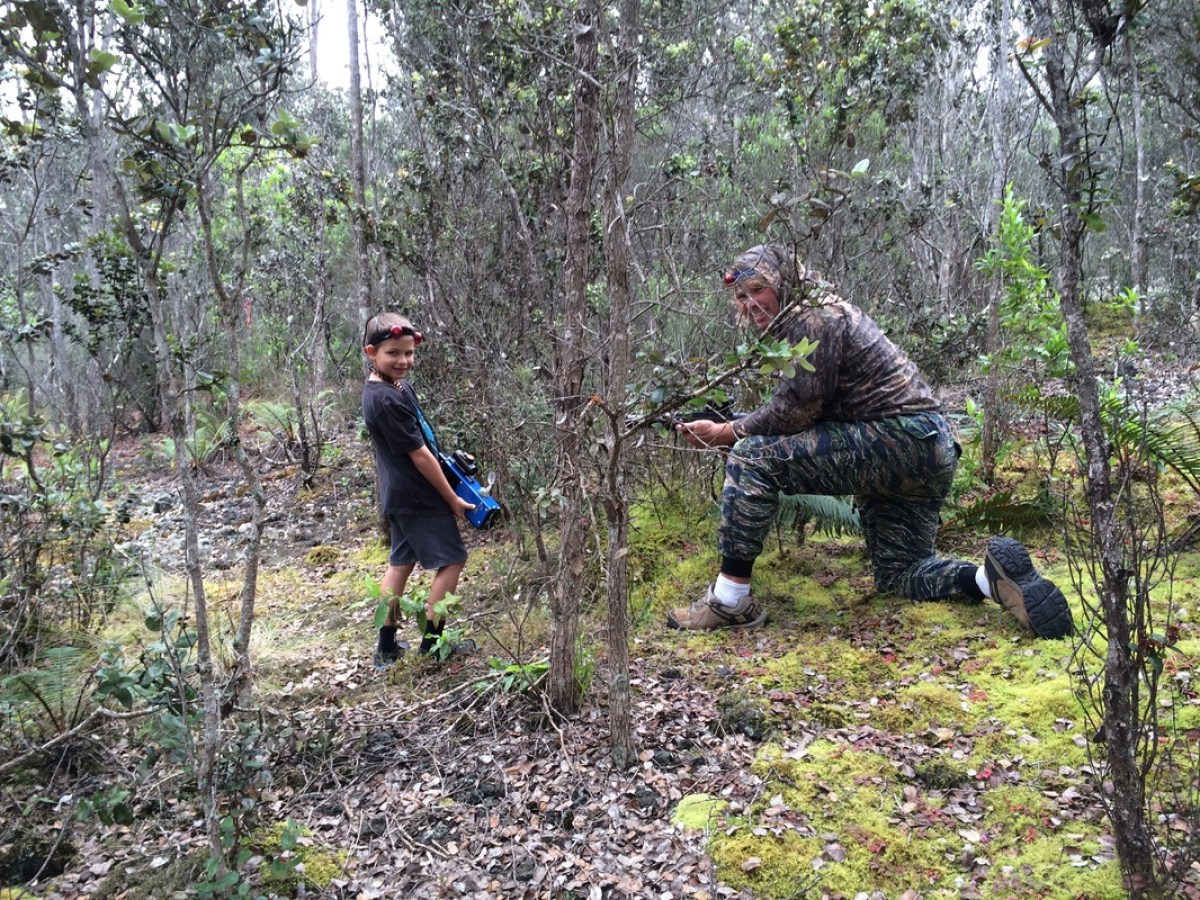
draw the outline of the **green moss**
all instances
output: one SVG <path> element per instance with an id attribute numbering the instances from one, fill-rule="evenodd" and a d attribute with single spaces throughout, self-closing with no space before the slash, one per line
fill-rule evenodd
<path id="1" fill-rule="evenodd" d="M 842 639 L 829 639 L 791 653 L 787 653 L 775 659 L 765 660 L 763 667 L 784 689 L 796 690 L 815 685 L 824 686 L 837 685 L 837 702 L 860 699 L 867 700 L 882 686 L 896 677 L 896 668 L 879 653 L 860 649 Z"/>
<path id="2" fill-rule="evenodd" d="M 690 829 L 707 830 L 713 826 L 728 805 L 727 802 L 713 795 L 701 793 L 683 797 L 672 814 L 671 823 Z"/>
<path id="3" fill-rule="evenodd" d="M 875 714 L 873 720 L 878 727 L 902 733 L 948 727 L 958 730 L 967 730 L 973 723 L 968 704 L 960 692 L 942 684 L 922 681 L 903 687 L 895 693 L 893 702 L 879 709 Z"/>
<path id="4" fill-rule="evenodd" d="M 851 896 L 863 890 L 878 890 L 891 897 L 913 889 L 930 898 L 954 898 L 968 882 L 984 897 L 1056 896 L 1121 897 L 1116 864 L 1101 861 L 1110 853 L 1100 841 L 1101 829 L 1083 822 L 1058 830 L 1055 806 L 1034 786 L 1005 784 L 989 788 L 981 781 L 983 816 L 949 812 L 941 792 L 973 779 L 952 764 L 932 762 L 918 771 L 916 794 L 887 756 L 820 739 L 802 750 L 787 751 L 780 745 L 764 745 L 752 768 L 764 780 L 763 800 L 750 811 L 746 823 L 715 832 L 710 849 L 723 881 L 766 898 L 793 896 L 819 878 L 822 894 Z M 778 819 L 778 809 L 758 820 L 768 804 L 786 807 L 800 822 L 793 832 L 769 826 Z"/>
<path id="5" fill-rule="evenodd" d="M 1093 857 L 1112 854 L 1099 843 L 1099 832 L 1073 822 L 1071 830 L 1060 833 L 1039 829 L 1036 839 L 1030 831 L 1028 839 L 1011 846 L 1004 846 L 989 850 L 991 896 L 1003 897 L 1010 896 L 1086 897 L 1090 900 L 1116 900 L 1129 896 L 1121 887 L 1122 880 L 1117 862 L 1113 859 L 1097 865 Z"/>
<path id="6" fill-rule="evenodd" d="M 264 885 L 287 896 L 294 896 L 301 883 L 309 889 L 323 890 L 344 873 L 344 867 L 338 854 L 331 850 L 314 845 L 309 830 L 289 821 L 277 823 L 256 833 L 250 844 L 269 861 L 262 869 L 262 881 Z"/>
<path id="7" fill-rule="evenodd" d="M 750 828 L 743 827 L 717 841 L 711 849 L 711 855 L 723 881 L 734 888 L 750 888 L 758 898 L 783 898 L 809 896 L 803 890 L 816 882 L 812 862 L 821 852 L 821 842 L 814 838 L 802 836 L 794 831 L 756 836 Z"/>
<path id="8" fill-rule="evenodd" d="M 886 757 L 875 753 L 854 750 L 847 745 L 819 739 L 799 752 L 786 752 L 778 744 L 765 744 L 750 769 L 768 783 L 767 792 L 780 795 L 790 809 L 814 810 L 829 802 L 844 808 L 846 797 L 862 783 L 879 783 L 881 774 L 892 772 L 892 765 Z"/>
<path id="9" fill-rule="evenodd" d="M 868 804 L 859 804 L 853 794 L 828 801 L 842 810 L 815 825 L 816 837 L 789 832 L 775 834 L 768 828 L 743 828 L 730 835 L 723 833 L 715 839 L 712 853 L 722 880 L 735 887 L 752 889 L 757 897 L 796 897 L 798 888 L 819 881 L 823 894 L 852 896 L 863 889 L 878 890 L 893 897 L 911 888 L 924 891 L 944 879 L 945 854 L 959 842 L 948 827 L 936 826 L 916 829 L 891 822 L 887 814 Z"/>
<path id="10" fill-rule="evenodd" d="M 321 567 L 331 565 L 339 560 L 343 552 L 340 548 L 326 545 L 321 545 L 313 548 L 305 555 L 304 560 L 307 565 L 313 567 Z"/>

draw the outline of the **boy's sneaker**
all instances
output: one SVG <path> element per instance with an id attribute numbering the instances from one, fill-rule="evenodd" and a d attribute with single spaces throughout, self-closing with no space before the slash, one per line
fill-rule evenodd
<path id="1" fill-rule="evenodd" d="M 670 611 L 667 618 L 667 624 L 670 628 L 690 630 L 711 630 L 721 628 L 751 629 L 761 627 L 766 621 L 768 615 L 751 593 L 743 597 L 736 606 L 726 606 L 716 599 L 710 585 L 704 594 L 688 608 L 677 608 Z"/>
<path id="2" fill-rule="evenodd" d="M 1061 638 L 1074 633 L 1070 608 L 1062 591 L 1035 570 L 1028 552 L 1022 544 L 1010 538 L 996 537 L 988 542 L 984 564 L 992 598 L 1012 614 L 1025 626 L 1042 638 Z"/>
<path id="3" fill-rule="evenodd" d="M 385 670 L 397 662 L 399 659 L 409 647 L 408 643 L 403 641 L 398 641 L 393 648 L 387 650 L 377 647 L 374 653 L 373 662 L 375 669 L 380 670 Z"/>

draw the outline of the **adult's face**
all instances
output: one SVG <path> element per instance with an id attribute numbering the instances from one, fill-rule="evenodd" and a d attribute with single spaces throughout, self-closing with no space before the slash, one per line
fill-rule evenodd
<path id="1" fill-rule="evenodd" d="M 776 290 L 764 284 L 751 282 L 745 286 L 737 286 L 734 290 L 734 296 L 741 309 L 760 331 L 765 331 L 780 311 L 780 304 Z"/>

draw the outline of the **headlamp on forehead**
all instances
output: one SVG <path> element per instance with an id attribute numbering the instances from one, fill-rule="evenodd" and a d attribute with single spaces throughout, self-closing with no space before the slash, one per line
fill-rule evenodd
<path id="1" fill-rule="evenodd" d="M 750 269 L 733 269 L 725 272 L 723 276 L 723 280 L 726 285 L 732 285 L 744 278 L 756 275 L 756 270 Z"/>
<path id="2" fill-rule="evenodd" d="M 371 346 L 379 346 L 383 341 L 409 336 L 413 337 L 414 345 L 419 345 L 423 340 L 423 334 L 409 326 L 393 325 L 379 328 L 368 337 L 366 343 Z"/>

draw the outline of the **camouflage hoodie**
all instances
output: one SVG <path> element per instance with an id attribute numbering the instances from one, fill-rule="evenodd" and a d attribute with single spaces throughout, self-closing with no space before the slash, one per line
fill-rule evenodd
<path id="1" fill-rule="evenodd" d="M 736 422 L 736 434 L 795 434 L 820 421 L 865 421 L 940 410 L 941 406 L 911 360 L 887 338 L 873 320 L 859 308 L 826 290 L 828 286 L 806 271 L 803 293 L 771 324 L 769 335 L 796 343 L 804 338 L 819 344 L 809 359 L 816 371 L 798 370 L 794 378 L 781 377 L 772 397 L 763 406 Z M 746 259 L 762 273 L 764 250 L 771 262 L 784 262 L 779 248 L 768 245 L 744 253 L 735 265 L 734 273 L 747 272 Z M 786 276 L 782 280 L 784 303 L 791 294 Z M 773 273 L 778 280 L 786 262 Z"/>

